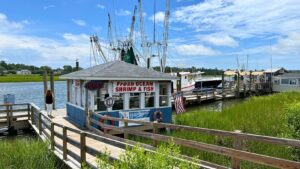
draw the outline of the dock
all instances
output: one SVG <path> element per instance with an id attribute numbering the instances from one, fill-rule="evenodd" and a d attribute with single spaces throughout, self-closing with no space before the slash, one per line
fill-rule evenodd
<path id="1" fill-rule="evenodd" d="M 138 143 L 136 142 L 128 139 L 128 135 L 134 135 L 154 140 L 152 145 L 139 143 L 148 152 L 154 153 L 158 142 L 167 142 L 172 139 L 176 145 L 192 148 L 199 150 L 230 157 L 232 161 L 231 168 L 240 168 L 240 164 L 241 160 L 278 168 L 300 168 L 299 162 L 258 154 L 243 150 L 241 142 L 254 141 L 263 142 L 269 144 L 275 144 L 284 146 L 300 148 L 300 141 L 292 139 L 280 138 L 258 135 L 243 133 L 235 131 L 226 131 L 202 128 L 163 123 L 157 123 L 142 121 L 124 119 L 94 114 L 108 120 L 121 121 L 125 123 L 125 127 L 118 127 L 104 124 L 91 118 L 86 119 L 89 125 L 84 128 L 80 128 L 74 125 L 68 118 L 64 109 L 58 109 L 53 112 L 53 118 L 49 118 L 43 110 L 31 103 L 26 104 L 9 105 L 9 109 L 1 109 L 1 124 L 7 124 L 14 125 L 14 128 L 19 128 L 24 120 L 33 128 L 41 139 L 50 143 L 49 149 L 53 151 L 62 161 L 72 168 L 81 168 L 83 163 L 85 163 L 92 168 L 96 168 L 96 156 L 103 153 L 107 149 L 110 153 L 109 158 L 112 160 L 119 160 L 120 154 L 124 153 L 126 146 L 131 147 Z M 179 130 L 207 134 L 219 137 L 230 137 L 234 140 L 232 147 L 226 147 L 173 137 L 168 136 L 158 133 L 158 127 L 163 128 L 168 128 L 171 130 Z M 202 168 L 227 168 L 229 167 L 219 165 L 204 161 L 198 159 L 197 164 Z M 108 129 L 124 133 L 124 137 L 118 137 L 101 131 L 94 127 L 96 125 L 101 126 Z M 133 127 L 126 127 L 129 123 L 134 123 L 132 122 L 153 128 L 152 132 L 138 130 Z M 189 161 L 195 163 L 195 160 L 191 160 L 191 157 L 183 156 L 180 160 Z M 0 108 L 6 108 L 8 105 L 0 105 Z"/>

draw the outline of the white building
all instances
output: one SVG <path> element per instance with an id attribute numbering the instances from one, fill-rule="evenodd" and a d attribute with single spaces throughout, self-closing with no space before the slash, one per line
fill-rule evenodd
<path id="1" fill-rule="evenodd" d="M 273 77 L 273 91 L 277 92 L 288 91 L 300 91 L 300 73 L 286 73 L 281 75 Z"/>
<path id="2" fill-rule="evenodd" d="M 30 75 L 31 73 L 32 72 L 26 69 L 23 70 L 17 71 L 16 74 L 21 75 Z"/>

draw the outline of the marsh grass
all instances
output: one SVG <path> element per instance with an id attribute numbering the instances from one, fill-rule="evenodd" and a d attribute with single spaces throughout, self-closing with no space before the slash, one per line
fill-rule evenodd
<path id="1" fill-rule="evenodd" d="M 202 109 L 192 108 L 183 114 L 176 116 L 175 120 L 177 124 L 199 127 L 205 128 L 225 130 L 229 131 L 240 130 L 245 133 L 249 133 L 270 136 L 292 138 L 289 130 L 287 127 L 287 120 L 285 120 L 285 113 L 288 107 L 295 104 L 300 101 L 300 93 L 296 92 L 289 92 L 285 93 L 281 93 L 267 96 L 252 97 L 241 103 L 228 108 L 223 109 L 221 112 L 211 111 Z M 243 143 L 243 150 L 292 160 L 293 149 L 291 147 L 274 145 L 255 141 L 244 142 Z M 180 131 L 175 131 L 170 134 L 176 137 L 178 137 L 203 142 L 228 147 L 232 147 L 232 139 L 227 137 L 220 137 L 196 133 Z M 182 147 L 181 149 L 182 153 L 193 156 L 196 155 L 201 159 L 228 166 L 230 166 L 230 159 L 226 157 Z M 242 168 L 268 168 L 262 166 L 251 164 L 252 163 L 242 162 Z"/>
<path id="2" fill-rule="evenodd" d="M 43 81 L 43 76 L 35 74 L 29 75 L 15 75 L 10 74 L 8 75 L 0 76 L 0 83 L 11 82 L 39 82 Z M 58 76 L 54 76 L 54 80 L 56 81 L 60 79 L 59 78 Z M 50 79 L 50 76 L 48 76 L 48 79 Z"/>
<path id="3" fill-rule="evenodd" d="M 11 169 L 52 169 L 63 168 L 61 164 L 57 160 L 55 156 L 48 148 L 47 144 L 37 139 L 6 139 L 0 141 L 0 168 Z"/>

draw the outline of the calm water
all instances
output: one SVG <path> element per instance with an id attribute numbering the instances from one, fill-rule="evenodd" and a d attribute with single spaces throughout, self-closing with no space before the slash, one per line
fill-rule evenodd
<path id="1" fill-rule="evenodd" d="M 44 100 L 44 96 L 43 92 L 44 90 L 43 86 L 43 82 L 24 82 L 20 83 L 0 83 L 0 104 L 3 104 L 4 96 L 6 94 L 14 94 L 15 96 L 15 103 L 29 103 L 33 102 L 34 103 L 41 108 L 43 108 Z M 54 85 L 55 85 L 55 94 L 56 108 L 65 108 L 66 106 L 66 102 L 67 98 L 66 93 L 66 82 L 64 81 L 56 81 Z M 50 84 L 48 84 L 48 88 L 50 88 Z"/>

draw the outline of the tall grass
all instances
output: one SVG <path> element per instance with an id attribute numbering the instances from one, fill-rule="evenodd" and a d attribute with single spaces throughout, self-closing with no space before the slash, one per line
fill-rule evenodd
<path id="1" fill-rule="evenodd" d="M 156 153 L 148 152 L 143 148 L 138 145 L 132 148 L 126 148 L 125 153 L 120 156 L 118 161 L 113 162 L 109 161 L 109 153 L 105 153 L 97 158 L 97 165 L 99 169 L 114 169 L 112 168 L 119 169 L 172 169 L 176 168 L 183 169 L 195 169 L 198 167 L 194 164 L 186 161 L 177 160 L 180 156 L 180 151 L 179 147 L 172 142 L 166 144 L 161 144 L 157 149 Z"/>
<path id="2" fill-rule="evenodd" d="M 286 93 L 281 93 L 268 96 L 252 97 L 241 103 L 225 109 L 220 112 L 211 111 L 194 108 L 189 109 L 186 113 L 179 115 L 175 118 L 177 124 L 207 128 L 225 130 L 229 131 L 240 130 L 245 133 L 249 133 L 279 137 L 291 137 L 289 129 L 287 127 L 287 121 L 285 117 L 285 112 L 288 107 L 295 104 L 300 101 L 300 93 L 294 92 L 290 92 Z M 293 149 L 289 147 L 279 146 L 253 141 L 243 142 L 243 150 L 288 159 L 292 159 Z M 228 147 L 232 147 L 232 139 L 189 132 L 178 131 L 172 133 L 173 136 L 219 145 Z M 217 156 L 213 154 L 199 151 L 187 148 L 182 148 L 182 152 L 189 155 L 197 155 L 202 159 L 229 166 L 230 164 L 230 159 L 223 156 Z M 243 163 L 243 168 L 264 168 L 264 167 L 247 163 Z"/>
<path id="3" fill-rule="evenodd" d="M 9 75 L 0 76 L 0 83 L 9 82 L 39 82 L 43 81 L 43 76 L 34 74 L 30 75 L 13 75 L 9 74 Z M 54 80 L 56 81 L 60 79 L 59 78 L 58 76 L 54 76 Z M 48 79 L 50 79 L 50 76 L 48 76 Z"/>
<path id="4" fill-rule="evenodd" d="M 58 162 L 54 154 L 50 152 L 50 151 L 47 144 L 43 142 L 36 139 L 7 139 L 9 140 L 4 140 L 0 141 L 0 168 L 3 169 L 17 169 L 21 168 L 26 169 L 52 169 L 61 168 L 61 166 L 56 162 Z"/>

